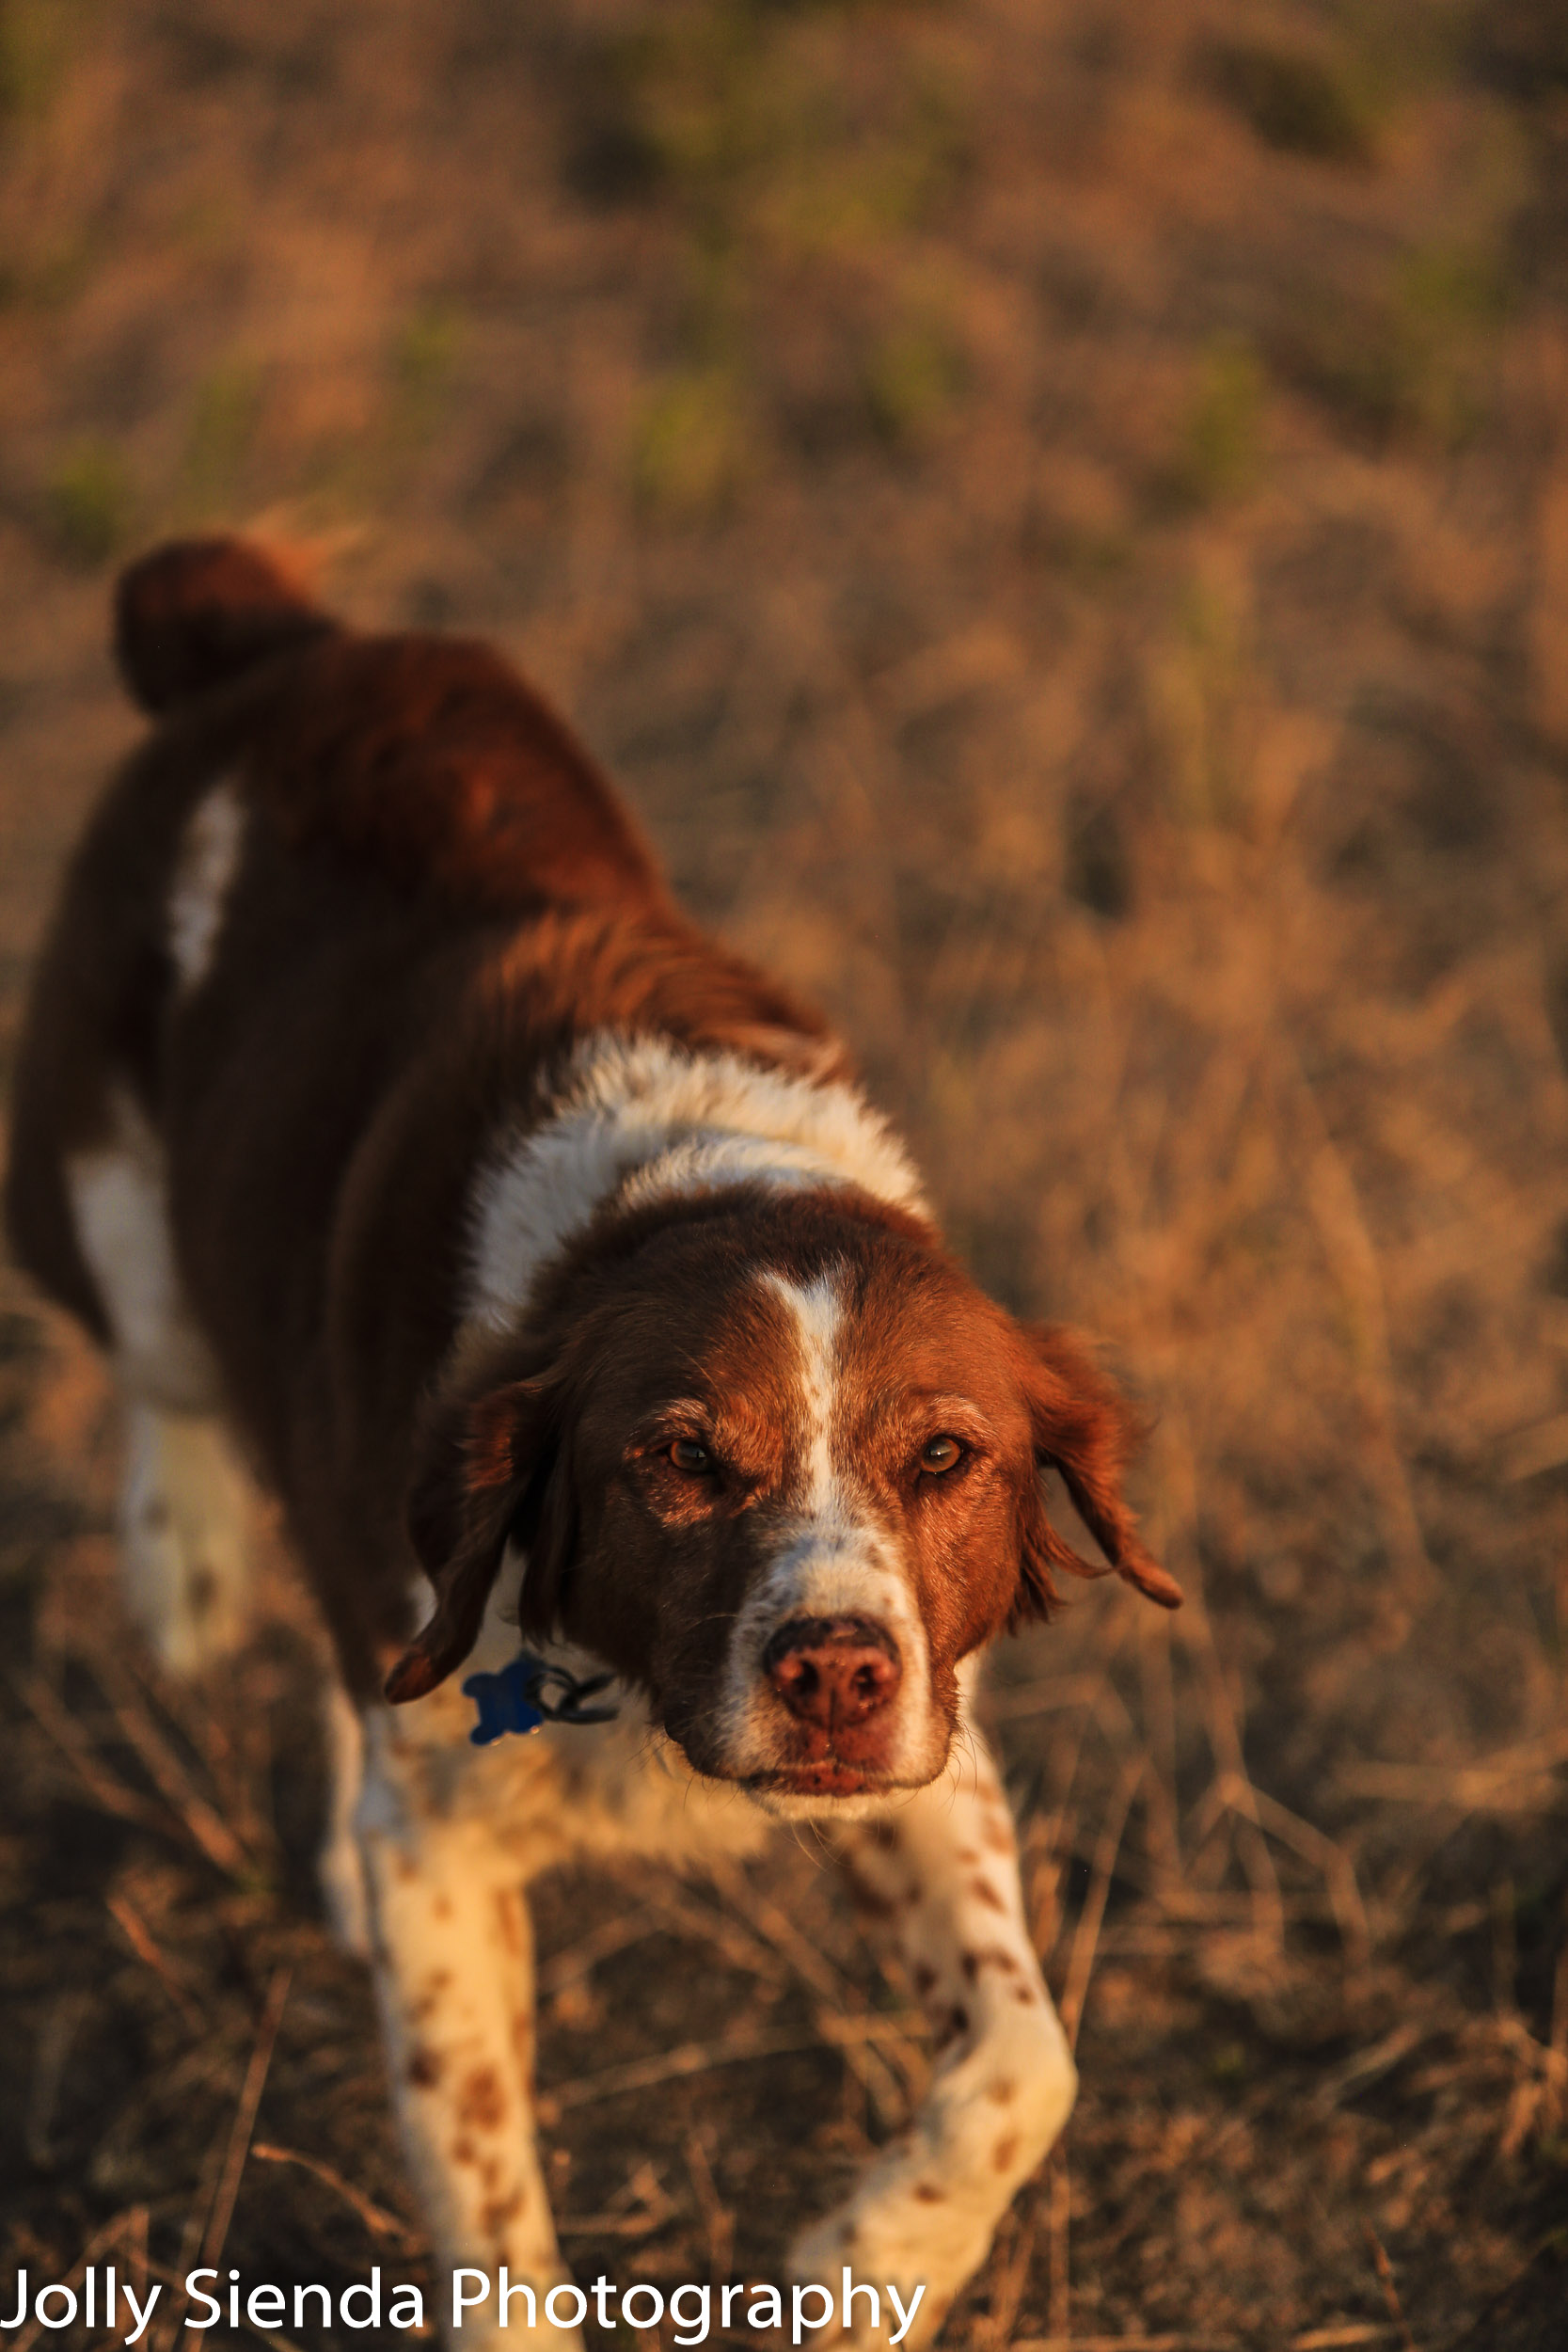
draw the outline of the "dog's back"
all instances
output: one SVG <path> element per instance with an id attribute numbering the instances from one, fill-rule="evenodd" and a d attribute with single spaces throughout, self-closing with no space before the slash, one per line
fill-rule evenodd
<path id="1" fill-rule="evenodd" d="M 355 1683 L 367 1688 L 405 1612 L 407 1548 L 398 1522 L 411 1415 L 455 1327 L 462 1268 L 429 1237 L 461 1238 L 465 1187 L 497 1122 L 530 1123 L 534 1088 L 584 1032 L 653 1033 L 800 1067 L 832 1058 L 822 1024 L 679 915 L 635 826 L 582 745 L 494 651 L 458 639 L 358 636 L 320 613 L 281 565 L 251 548 L 222 540 L 173 544 L 131 568 L 118 589 L 116 649 L 132 692 L 159 723 L 112 784 L 76 854 L 41 958 L 19 1055 L 6 1209 L 20 1261 L 114 1353 L 123 1385 L 152 1409 L 204 1418 L 220 1402 L 287 1508 Z M 334 1354 L 349 1346 L 360 1370 L 350 1385 L 334 1376 Z"/>

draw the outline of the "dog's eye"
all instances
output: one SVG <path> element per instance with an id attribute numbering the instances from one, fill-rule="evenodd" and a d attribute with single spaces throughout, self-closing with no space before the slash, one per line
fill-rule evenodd
<path id="1" fill-rule="evenodd" d="M 949 1435 L 942 1434 L 930 1439 L 924 1448 L 920 1459 L 921 1468 L 924 1472 L 934 1475 L 940 1475 L 953 1469 L 961 1457 L 962 1449 L 958 1440 Z"/>
<path id="2" fill-rule="evenodd" d="M 668 1457 L 678 1470 L 691 1475 L 702 1474 L 712 1467 L 712 1458 L 707 1449 L 696 1440 L 682 1438 L 673 1441 L 668 1449 Z"/>

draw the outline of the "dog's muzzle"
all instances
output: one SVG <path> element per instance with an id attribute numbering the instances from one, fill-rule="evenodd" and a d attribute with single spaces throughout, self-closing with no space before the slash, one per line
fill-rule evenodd
<path id="1" fill-rule="evenodd" d="M 902 1663 L 894 1639 L 879 1627 L 861 1617 L 800 1617 L 788 1621 L 772 1635 L 762 1655 L 763 1674 L 791 1716 L 830 1735 L 863 1725 L 886 1708 L 895 1697 L 902 1678 Z"/>

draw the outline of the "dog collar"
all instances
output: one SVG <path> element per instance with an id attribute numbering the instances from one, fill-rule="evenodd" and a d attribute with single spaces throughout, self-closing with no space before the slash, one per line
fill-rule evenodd
<path id="1" fill-rule="evenodd" d="M 619 1710 L 615 1704 L 594 1707 L 583 1704 L 615 1681 L 609 1671 L 582 1678 L 525 1650 L 499 1673 L 475 1673 L 462 1682 L 463 1694 L 474 1699 L 480 1719 L 469 1734 L 471 1743 L 483 1746 L 507 1734 L 530 1735 L 539 1730 L 545 1722 L 589 1724 L 613 1720 Z"/>

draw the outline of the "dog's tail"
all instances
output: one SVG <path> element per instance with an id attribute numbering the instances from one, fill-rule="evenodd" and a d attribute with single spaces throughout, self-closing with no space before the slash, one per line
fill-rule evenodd
<path id="1" fill-rule="evenodd" d="M 128 688 L 144 709 L 157 715 L 239 676 L 255 664 L 328 632 L 336 625 L 317 609 L 281 559 L 236 538 L 208 537 L 169 542 L 131 565 L 119 580 L 115 600 L 115 651 Z"/>

